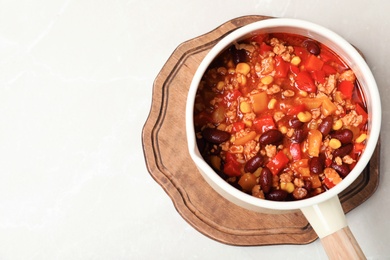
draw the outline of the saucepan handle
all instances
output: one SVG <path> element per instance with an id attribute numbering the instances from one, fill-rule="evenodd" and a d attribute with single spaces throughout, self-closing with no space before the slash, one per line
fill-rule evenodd
<path id="1" fill-rule="evenodd" d="M 321 240 L 321 242 L 330 260 L 331 259 L 366 259 L 366 258 L 359 245 L 348 226 L 345 215 L 338 197 L 336 196 L 321 203 L 309 207 L 303 208 L 301 210 Z"/>

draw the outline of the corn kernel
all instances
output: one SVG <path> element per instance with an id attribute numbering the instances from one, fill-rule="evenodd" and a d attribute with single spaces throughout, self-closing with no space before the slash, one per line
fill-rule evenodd
<path id="1" fill-rule="evenodd" d="M 268 109 L 274 109 L 276 104 L 277 100 L 273 98 L 273 99 L 270 100 L 268 104 Z"/>
<path id="2" fill-rule="evenodd" d="M 262 78 L 261 79 L 261 83 L 265 85 L 268 85 L 272 83 L 273 81 L 273 77 L 270 75 L 268 75 Z"/>
<path id="3" fill-rule="evenodd" d="M 298 66 L 301 62 L 301 58 L 298 56 L 294 56 L 291 60 L 291 64 L 295 66 Z"/>
<path id="4" fill-rule="evenodd" d="M 259 177 L 263 169 L 264 168 L 260 167 L 253 173 L 256 177 Z"/>
<path id="5" fill-rule="evenodd" d="M 281 126 L 279 129 L 279 130 L 282 134 L 286 134 L 288 130 L 286 126 Z"/>
<path id="6" fill-rule="evenodd" d="M 307 97 L 308 95 L 309 94 L 305 91 L 301 90 L 299 91 L 299 95 L 303 97 Z"/>
<path id="7" fill-rule="evenodd" d="M 253 124 L 254 123 L 250 120 L 244 118 L 243 121 L 243 122 L 247 127 L 251 127 Z"/>
<path id="8" fill-rule="evenodd" d="M 332 138 L 329 142 L 329 146 L 333 149 L 337 149 L 341 147 L 341 143 L 338 139 Z"/>
<path id="9" fill-rule="evenodd" d="M 343 125 L 343 123 L 341 119 L 339 119 L 335 122 L 334 123 L 332 127 L 333 130 L 337 130 L 341 129 L 341 128 Z"/>
<path id="10" fill-rule="evenodd" d="M 240 111 L 243 113 L 247 113 L 251 112 L 251 107 L 249 103 L 245 101 L 244 101 L 240 103 Z"/>
<path id="11" fill-rule="evenodd" d="M 225 131 L 226 127 L 227 127 L 226 124 L 222 123 L 216 127 L 218 128 L 216 129 L 220 130 Z"/>
<path id="12" fill-rule="evenodd" d="M 357 143 L 361 143 L 366 140 L 367 136 L 365 133 L 361 134 L 355 141 Z"/>
<path id="13" fill-rule="evenodd" d="M 247 80 L 246 76 L 245 76 L 242 74 L 238 74 L 237 77 L 237 81 L 241 86 L 245 86 L 247 82 Z"/>
<path id="14" fill-rule="evenodd" d="M 297 117 L 300 121 L 304 123 L 309 122 L 312 118 L 312 116 L 310 112 L 306 111 L 302 112 L 299 112 L 297 116 Z"/>
<path id="15" fill-rule="evenodd" d="M 280 188 L 283 190 L 287 191 L 288 193 L 292 193 L 294 191 L 295 187 L 293 183 L 289 182 L 285 183 L 286 182 L 281 182 L 280 184 Z"/>
<path id="16" fill-rule="evenodd" d="M 219 81 L 217 84 L 217 86 L 216 86 L 218 90 L 222 90 L 225 84 L 223 81 Z"/>
<path id="17" fill-rule="evenodd" d="M 229 74 L 234 74 L 235 73 L 235 69 L 233 68 L 229 68 L 228 71 Z"/>
<path id="18" fill-rule="evenodd" d="M 250 71 L 250 66 L 246 63 L 238 63 L 236 67 L 236 73 L 238 73 L 242 74 L 246 76 Z"/>

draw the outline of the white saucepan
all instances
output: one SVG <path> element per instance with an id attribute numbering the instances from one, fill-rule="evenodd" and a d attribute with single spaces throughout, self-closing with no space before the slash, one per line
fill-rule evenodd
<path id="1" fill-rule="evenodd" d="M 198 169 L 207 182 L 221 195 L 232 202 L 244 208 L 264 213 L 284 213 L 288 211 L 301 210 L 318 235 L 329 257 L 335 259 L 365 259 L 364 254 L 348 227 L 346 219 L 339 200 L 338 195 L 350 185 L 365 168 L 375 150 L 379 135 L 381 123 L 381 104 L 377 86 L 371 71 L 365 61 L 353 46 L 344 39 L 332 31 L 321 26 L 302 20 L 282 18 L 274 18 L 253 23 L 237 29 L 219 41 L 209 52 L 199 66 L 193 78 L 188 95 L 186 110 L 186 128 L 189 152 Z M 207 68 L 213 60 L 217 56 L 234 42 L 247 37 L 252 34 L 261 33 L 273 33 L 291 33 L 306 36 L 324 44 L 337 53 L 348 65 L 354 72 L 365 94 L 368 111 L 368 138 L 365 150 L 352 171 L 341 182 L 331 189 L 319 195 L 306 199 L 295 201 L 281 202 L 259 199 L 244 193 L 230 185 L 217 175 L 213 169 L 205 162 L 197 148 L 193 120 L 193 109 L 196 92 L 200 81 Z"/>

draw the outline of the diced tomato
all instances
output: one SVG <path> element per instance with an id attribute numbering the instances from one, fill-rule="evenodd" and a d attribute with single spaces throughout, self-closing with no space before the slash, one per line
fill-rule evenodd
<path id="1" fill-rule="evenodd" d="M 227 152 L 229 153 L 226 153 L 226 159 L 223 170 L 225 174 L 232 177 L 241 175 L 240 166 L 240 165 L 235 158 L 235 156 L 231 153 Z"/>
<path id="2" fill-rule="evenodd" d="M 362 152 L 363 152 L 364 148 L 365 148 L 365 144 L 361 143 L 354 143 L 353 150 L 353 154 L 358 154 Z"/>
<path id="3" fill-rule="evenodd" d="M 301 147 L 299 143 L 291 143 L 290 148 L 290 153 L 294 161 L 296 161 L 302 159 L 302 152 Z"/>
<path id="4" fill-rule="evenodd" d="M 268 46 L 265 42 L 261 42 L 260 47 L 260 55 L 264 55 L 264 54 L 273 50 L 273 47 L 269 45 Z"/>
<path id="5" fill-rule="evenodd" d="M 223 99 L 224 102 L 227 107 L 231 107 L 230 106 L 232 102 L 237 100 L 239 96 L 240 97 L 242 95 L 240 91 L 238 90 L 233 90 L 233 92 L 226 92 L 228 93 L 224 94 Z"/>
<path id="6" fill-rule="evenodd" d="M 300 57 L 302 62 L 305 62 L 309 55 L 309 52 L 305 49 L 307 48 L 296 46 L 294 46 L 294 53 L 298 56 Z"/>
<path id="7" fill-rule="evenodd" d="M 318 71 L 314 71 L 311 73 L 314 80 L 317 82 L 322 84 L 325 83 L 326 79 L 325 77 L 326 75 L 324 71 L 322 70 L 316 70 Z"/>
<path id="8" fill-rule="evenodd" d="M 278 78 L 282 78 L 287 77 L 288 72 L 290 68 L 289 63 L 283 60 L 281 56 L 276 56 L 275 59 L 275 77 Z"/>
<path id="9" fill-rule="evenodd" d="M 232 128 L 232 133 L 235 133 L 240 131 L 244 129 L 245 128 L 245 124 L 242 122 L 234 122 Z"/>
<path id="10" fill-rule="evenodd" d="M 294 106 L 289 109 L 288 108 L 287 115 L 296 115 L 300 112 L 306 111 L 306 107 L 305 104 L 299 104 Z"/>
<path id="11" fill-rule="evenodd" d="M 322 69 L 324 72 L 326 76 L 332 75 L 337 73 L 337 70 L 332 66 L 326 63 L 325 63 L 322 68 Z"/>
<path id="12" fill-rule="evenodd" d="M 272 116 L 271 115 L 267 115 L 253 119 L 253 125 L 256 131 L 262 133 L 263 133 L 268 130 L 277 128 L 276 127 L 276 126 Z"/>
<path id="13" fill-rule="evenodd" d="M 353 88 L 354 90 L 354 85 L 351 81 L 345 80 L 338 84 L 338 89 L 343 95 L 346 99 L 350 99 L 352 98 Z"/>
<path id="14" fill-rule="evenodd" d="M 305 63 L 305 69 L 309 71 L 317 71 L 321 70 L 324 64 L 324 62 L 316 56 L 311 54 L 308 58 Z"/>
<path id="15" fill-rule="evenodd" d="M 296 76 L 295 81 L 295 85 L 298 89 L 311 93 L 315 93 L 317 89 L 312 78 L 308 72 L 306 71 L 302 71 Z"/>
<path id="16" fill-rule="evenodd" d="M 269 161 L 266 166 L 269 168 L 272 173 L 272 174 L 276 175 L 286 166 L 289 161 L 288 157 L 282 152 L 284 151 L 279 151 L 274 158 Z"/>
<path id="17" fill-rule="evenodd" d="M 361 124 L 362 125 L 363 125 L 367 122 L 368 118 L 368 115 L 366 111 L 362 108 L 360 104 L 357 103 L 356 106 L 356 110 L 357 114 L 362 115 L 363 119 L 363 120 Z"/>

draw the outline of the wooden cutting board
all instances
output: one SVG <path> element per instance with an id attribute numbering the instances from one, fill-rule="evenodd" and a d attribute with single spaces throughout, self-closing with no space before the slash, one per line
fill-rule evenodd
<path id="1" fill-rule="evenodd" d="M 191 159 L 188 152 L 185 129 L 185 109 L 187 94 L 193 76 L 199 64 L 209 50 L 226 34 L 244 25 L 257 21 L 272 18 L 264 16 L 247 16 L 234 19 L 225 23 L 208 33 L 180 44 L 167 61 L 154 81 L 151 110 L 143 129 L 142 138 L 144 152 L 147 168 L 151 175 L 162 187 L 172 200 L 176 209 L 183 218 L 198 231 L 211 238 L 226 244 L 251 246 L 256 245 L 287 244 L 305 244 L 316 240 L 317 236 L 306 219 L 300 212 L 275 215 L 257 213 L 239 207 L 223 198 L 210 187 L 204 180 Z M 375 192 L 379 181 L 379 144 L 368 166 L 356 181 L 339 196 L 341 200 L 344 211 L 348 212 L 364 202 Z"/>

